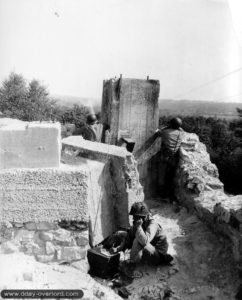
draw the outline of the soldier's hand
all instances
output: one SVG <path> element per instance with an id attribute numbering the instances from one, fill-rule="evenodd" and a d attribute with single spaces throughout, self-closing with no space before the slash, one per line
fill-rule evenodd
<path id="1" fill-rule="evenodd" d="M 161 130 L 159 128 L 155 130 L 155 134 L 157 137 L 161 136 Z"/>
<path id="2" fill-rule="evenodd" d="M 118 248 L 113 247 L 108 251 L 112 254 L 114 254 L 118 252 Z"/>
<path id="3" fill-rule="evenodd" d="M 142 226 L 143 222 L 142 218 L 140 218 L 134 221 L 134 225 L 135 227 Z"/>

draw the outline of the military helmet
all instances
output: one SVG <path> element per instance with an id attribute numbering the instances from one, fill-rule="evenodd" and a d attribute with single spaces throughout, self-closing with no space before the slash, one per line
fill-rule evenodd
<path id="1" fill-rule="evenodd" d="M 95 114 L 89 114 L 87 117 L 87 124 L 88 124 L 92 125 L 96 123 L 97 119 Z"/>
<path id="2" fill-rule="evenodd" d="M 144 217 L 149 215 L 149 210 L 145 203 L 139 202 L 135 202 L 132 206 L 130 210 L 130 213 L 128 214 L 135 216 L 139 216 Z"/>
<path id="3" fill-rule="evenodd" d="M 173 118 L 170 120 L 170 124 L 173 129 L 179 129 L 180 128 L 182 124 L 182 120 L 180 118 L 176 117 L 177 118 Z"/>

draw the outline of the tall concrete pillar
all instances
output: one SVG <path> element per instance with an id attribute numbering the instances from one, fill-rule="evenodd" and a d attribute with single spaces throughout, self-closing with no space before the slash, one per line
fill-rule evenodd
<path id="1" fill-rule="evenodd" d="M 102 123 L 110 126 L 111 144 L 119 145 L 121 137 L 130 137 L 135 143 L 133 153 L 135 157 L 146 141 L 153 135 L 158 126 L 159 119 L 158 96 L 159 98 L 160 85 L 158 80 L 147 80 L 123 78 L 117 78 L 108 80 L 104 80 L 103 85 L 102 110 Z M 149 170 L 151 169 L 150 163 L 142 163 L 138 161 L 138 168 L 140 172 L 140 180 L 146 190 Z"/>

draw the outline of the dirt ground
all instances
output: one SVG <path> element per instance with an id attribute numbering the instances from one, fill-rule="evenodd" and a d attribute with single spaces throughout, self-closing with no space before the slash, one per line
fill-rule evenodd
<path id="1" fill-rule="evenodd" d="M 131 294 L 128 299 L 133 300 L 210 300 L 230 300 L 235 299 L 235 295 L 240 284 L 239 273 L 233 260 L 229 241 L 211 232 L 209 228 L 204 224 L 195 216 L 188 213 L 185 208 L 178 209 L 178 207 L 173 205 L 162 203 L 158 199 L 147 202 L 155 219 L 161 224 L 167 236 L 169 244 L 169 253 L 174 256 L 174 265 L 153 267 L 148 265 L 141 264 L 136 268 L 143 277 L 135 279 L 125 287 Z M 0 289 L 13 288 L 24 288 L 39 289 L 43 288 L 52 289 L 61 288 L 76 289 L 81 288 L 84 292 L 84 299 L 99 299 L 103 300 L 114 299 L 122 299 L 110 289 L 111 281 L 95 278 L 95 280 L 86 274 L 88 267 L 86 262 L 74 263 L 70 265 L 64 265 L 52 264 L 48 265 L 37 262 L 33 257 L 27 256 L 22 253 L 13 253 L 11 254 L 0 255 L 0 263 L 1 267 L 0 276 Z"/>
<path id="2" fill-rule="evenodd" d="M 126 286 L 127 289 L 131 294 L 128 299 L 136 300 L 140 299 L 147 300 L 167 299 L 198 300 L 233 300 L 240 284 L 238 271 L 236 268 L 236 264 L 233 260 L 229 241 L 215 234 L 195 216 L 188 213 L 186 209 L 174 205 L 162 203 L 158 200 L 153 200 L 147 202 L 155 219 L 161 224 L 167 236 L 169 244 L 169 253 L 174 256 L 174 264 L 171 266 L 163 266 L 153 267 L 142 264 L 136 268 L 142 274 L 141 278 L 134 279 L 132 283 Z"/>

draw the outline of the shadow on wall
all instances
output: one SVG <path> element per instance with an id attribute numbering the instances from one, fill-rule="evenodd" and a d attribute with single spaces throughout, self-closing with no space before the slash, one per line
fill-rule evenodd
<path id="1" fill-rule="evenodd" d="M 106 237 L 116 230 L 114 212 L 114 203 L 112 195 L 113 188 L 113 184 L 109 169 L 110 169 L 110 164 L 106 164 L 102 166 L 100 174 L 95 174 L 95 170 L 90 170 L 90 187 L 89 191 L 90 195 L 89 208 L 90 220 L 89 224 L 90 224 L 89 232 L 90 246 L 94 246 Z M 94 185 L 96 181 L 98 184 Z"/>
<path id="2" fill-rule="evenodd" d="M 117 230 L 122 229 L 127 229 L 129 225 L 128 215 L 129 207 L 129 199 L 124 178 L 123 169 L 123 159 L 116 158 L 105 162 L 88 160 L 90 181 L 89 196 L 89 208 L 90 222 L 89 220 L 90 228 L 90 245 L 94 246 L 99 243 L 105 238 Z"/>
<path id="3" fill-rule="evenodd" d="M 159 197 L 161 187 L 163 183 L 160 179 L 161 179 L 160 172 L 162 171 L 160 167 L 161 162 L 160 155 L 161 157 L 160 151 L 151 157 L 151 159 L 146 162 L 138 167 L 139 174 L 141 179 L 140 180 L 142 185 L 144 189 L 145 199 L 148 199 L 154 197 L 154 198 Z"/>

